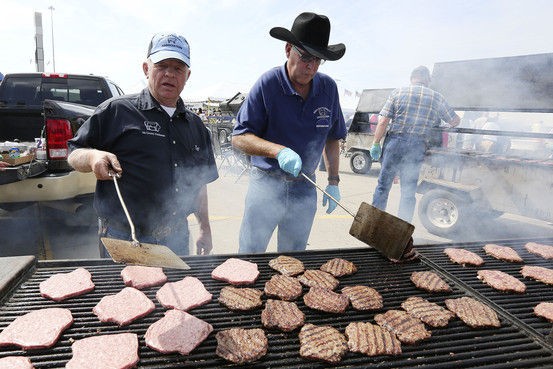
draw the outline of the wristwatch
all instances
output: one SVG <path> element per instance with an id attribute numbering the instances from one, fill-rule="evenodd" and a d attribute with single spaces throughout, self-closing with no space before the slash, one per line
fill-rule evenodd
<path id="1" fill-rule="evenodd" d="M 334 176 L 328 176 L 328 180 L 329 182 L 332 181 L 336 181 L 338 184 L 340 181 L 340 176 L 338 175 Z"/>

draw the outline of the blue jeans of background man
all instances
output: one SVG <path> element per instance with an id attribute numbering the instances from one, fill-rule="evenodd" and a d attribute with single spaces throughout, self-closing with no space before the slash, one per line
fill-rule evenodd
<path id="1" fill-rule="evenodd" d="M 387 206 L 388 196 L 395 176 L 399 173 L 401 194 L 398 217 L 408 222 L 412 222 L 416 201 L 415 196 L 420 169 L 423 161 L 426 148 L 425 139 L 419 136 L 396 134 L 389 134 L 386 138 L 383 149 L 380 174 L 378 180 L 378 184 L 373 197 L 373 206 L 385 211 Z"/>
<path id="2" fill-rule="evenodd" d="M 298 179 L 294 180 L 286 179 L 284 175 L 275 175 L 254 167 L 251 172 L 249 186 L 245 202 L 245 209 L 239 237 L 239 253 L 264 253 L 274 231 L 278 227 L 277 236 L 278 252 L 293 251 L 301 251 L 305 250 L 315 215 L 317 203 L 317 194 L 314 186 L 305 180 Z"/>

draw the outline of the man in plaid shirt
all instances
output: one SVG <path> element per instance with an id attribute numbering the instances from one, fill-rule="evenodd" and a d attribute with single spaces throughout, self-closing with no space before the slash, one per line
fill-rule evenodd
<path id="1" fill-rule="evenodd" d="M 390 95 L 380 113 L 378 124 L 376 128 L 373 145 L 370 152 L 373 159 L 378 160 L 382 153 L 381 169 L 376 190 L 373 197 L 373 206 L 382 210 L 386 209 L 388 197 L 394 177 L 399 173 L 401 189 L 401 195 L 398 216 L 407 222 L 411 222 L 413 215 L 416 201 L 415 194 L 420 169 L 428 143 L 432 135 L 432 128 L 439 126 L 442 120 L 454 127 L 459 124 L 460 118 L 447 103 L 441 94 L 429 88 L 430 73 L 427 67 L 419 66 L 412 71 L 410 79 L 410 86 L 396 89 Z M 386 132 L 386 138 L 383 151 L 379 143 Z"/>

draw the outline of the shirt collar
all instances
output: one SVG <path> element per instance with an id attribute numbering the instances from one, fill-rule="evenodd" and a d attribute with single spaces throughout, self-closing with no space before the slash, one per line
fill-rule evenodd
<path id="1" fill-rule="evenodd" d="M 278 77 L 280 81 L 284 94 L 291 95 L 298 95 L 298 94 L 293 87 L 287 73 L 286 67 L 286 63 L 279 67 L 278 68 Z M 319 90 L 320 80 L 319 71 L 314 76 L 312 82 L 311 90 L 310 91 L 310 95 L 317 95 Z"/>
<path id="2" fill-rule="evenodd" d="M 141 110 L 149 110 L 156 109 L 160 110 L 162 109 L 159 103 L 151 94 L 147 86 L 141 92 L 138 96 L 138 108 Z M 185 114 L 186 111 L 184 103 L 181 97 L 178 98 L 176 109 L 175 113 L 180 114 Z"/>

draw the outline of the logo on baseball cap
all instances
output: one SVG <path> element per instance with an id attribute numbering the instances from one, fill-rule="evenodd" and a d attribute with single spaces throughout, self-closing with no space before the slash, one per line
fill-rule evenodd
<path id="1" fill-rule="evenodd" d="M 172 58 L 180 60 L 190 67 L 190 49 L 187 40 L 182 36 L 173 33 L 169 34 L 158 33 L 154 35 L 149 45 L 147 55 L 153 63 L 157 63 L 163 60 Z"/>

